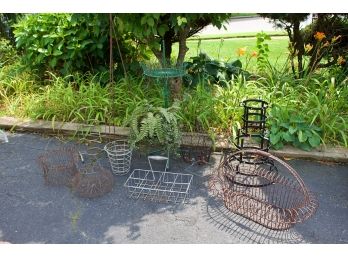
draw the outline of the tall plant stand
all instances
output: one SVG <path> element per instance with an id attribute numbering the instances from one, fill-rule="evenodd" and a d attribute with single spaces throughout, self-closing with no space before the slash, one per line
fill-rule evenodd
<path id="1" fill-rule="evenodd" d="M 183 67 L 177 68 L 178 67 L 173 67 L 169 64 L 167 64 L 165 56 L 165 50 L 164 41 L 162 44 L 162 63 L 148 64 L 142 64 L 143 72 L 144 75 L 148 77 L 159 79 L 163 81 L 163 89 L 164 107 L 167 108 L 169 107 L 170 91 L 169 84 L 169 80 L 175 78 L 182 78 L 185 74 Z"/>

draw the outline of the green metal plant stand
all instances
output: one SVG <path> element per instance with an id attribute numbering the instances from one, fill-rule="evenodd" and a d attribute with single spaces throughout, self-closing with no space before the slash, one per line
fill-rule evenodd
<path id="1" fill-rule="evenodd" d="M 169 85 L 169 79 L 174 78 L 180 78 L 184 76 L 185 74 L 183 67 L 178 68 L 176 67 L 171 67 L 171 65 L 167 64 L 165 56 L 165 50 L 164 43 L 162 43 L 162 65 L 161 63 L 149 64 L 142 64 L 143 72 L 144 75 L 148 77 L 160 79 L 164 81 L 163 87 L 164 107 L 167 108 L 169 107 L 170 90 Z"/>

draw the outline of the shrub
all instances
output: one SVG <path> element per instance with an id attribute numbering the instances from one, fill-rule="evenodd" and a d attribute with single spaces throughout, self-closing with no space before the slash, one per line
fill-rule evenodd
<path id="1" fill-rule="evenodd" d="M 75 72 L 83 73 L 88 72 L 94 73 L 109 70 L 109 17 L 105 14 L 35 14 L 25 15 L 14 27 L 17 48 L 23 52 L 23 62 L 31 68 L 38 69 L 42 76 L 46 70 L 65 76 Z M 118 41 L 123 60 L 127 69 L 136 70 L 140 68 L 137 64 L 137 60 L 142 51 L 132 40 L 129 35 L 118 35 Z M 119 51 L 113 51 L 114 67 L 117 75 L 123 73 Z"/>

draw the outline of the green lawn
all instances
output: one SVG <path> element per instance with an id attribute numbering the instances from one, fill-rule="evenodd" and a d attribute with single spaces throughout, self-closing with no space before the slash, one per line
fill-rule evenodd
<path id="1" fill-rule="evenodd" d="M 255 35 L 259 32 L 241 32 L 239 33 L 232 33 L 216 34 L 200 35 L 198 34 L 191 37 L 187 40 L 189 41 L 201 39 L 211 39 L 230 38 L 238 38 L 255 37 Z M 287 36 L 287 33 L 284 31 L 264 31 L 264 32 L 272 37 L 273 36 Z"/>
<path id="2" fill-rule="evenodd" d="M 187 43 L 189 50 L 186 55 L 186 60 L 189 60 L 190 57 L 196 56 L 201 51 L 207 53 L 210 57 L 224 61 L 233 60 L 238 58 L 237 53 L 237 49 L 243 47 L 247 47 L 247 52 L 250 53 L 256 49 L 256 37 L 252 37 L 248 38 L 242 38 L 222 39 L 201 40 L 200 49 L 197 49 L 199 40 L 194 41 L 190 39 Z M 283 65 L 287 59 L 288 53 L 288 37 L 284 36 L 277 36 L 268 41 L 270 51 L 269 56 L 269 61 L 274 65 Z M 247 68 L 249 70 L 254 70 L 256 63 L 256 58 L 251 58 Z M 178 45 L 176 43 L 173 49 L 173 56 L 177 56 L 178 49 Z M 247 61 L 245 56 L 240 57 L 245 67 Z"/>

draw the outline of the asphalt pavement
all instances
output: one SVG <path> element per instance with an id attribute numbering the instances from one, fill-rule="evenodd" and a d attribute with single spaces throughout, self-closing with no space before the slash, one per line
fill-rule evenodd
<path id="1" fill-rule="evenodd" d="M 276 231 L 268 229 L 236 214 L 229 212 L 220 200 L 214 198 L 208 193 L 207 184 L 209 176 L 221 157 L 219 154 L 214 154 L 208 164 L 191 166 L 177 157 L 171 159 L 170 172 L 191 174 L 193 178 L 190 196 L 188 203 L 175 205 L 168 203 L 161 203 L 138 199 L 130 199 L 124 184 L 129 175 L 114 175 L 115 184 L 111 192 L 99 198 L 89 199 L 79 197 L 69 187 L 45 185 L 42 173 L 36 158 L 47 150 L 54 149 L 67 144 L 86 151 L 86 145 L 72 140 L 62 139 L 34 134 L 15 133 L 8 136 L 9 143 L 0 142 L 0 240 L 14 244 L 29 243 L 51 243 L 56 244 L 89 243 L 229 243 L 331 243 L 344 244 L 348 243 L 348 164 L 324 163 L 301 160 L 286 160 L 299 173 L 310 190 L 316 194 L 320 206 L 312 218 L 285 231 Z M 148 169 L 146 154 L 140 150 L 133 153 L 132 168 Z M 101 161 L 106 168 L 110 168 L 106 156 L 102 156 Z"/>

